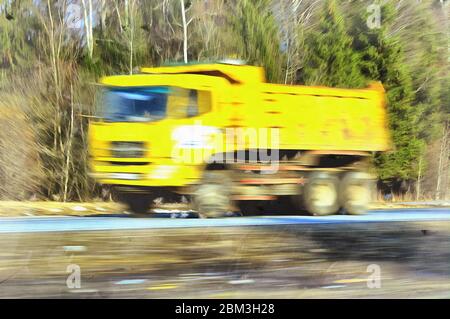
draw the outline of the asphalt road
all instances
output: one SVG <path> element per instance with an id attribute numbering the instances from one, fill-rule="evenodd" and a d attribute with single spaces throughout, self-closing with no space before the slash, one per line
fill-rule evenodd
<path id="1" fill-rule="evenodd" d="M 56 217 L 26 217 L 0 218 L 0 233 L 45 232 L 88 231 L 113 230 L 150 229 L 220 227 L 272 226 L 280 225 L 335 224 L 375 223 L 402 222 L 445 221 L 450 221 L 450 208 L 430 208 L 428 209 L 408 209 L 386 210 L 375 210 L 365 215 L 358 215 L 354 216 L 348 215 L 316 216 L 292 216 L 236 217 L 212 219 L 186 218 L 184 216 L 189 217 L 188 213 L 165 214 L 158 214 L 145 218 L 135 218 L 131 215 L 117 215 L 97 217 L 93 216 L 73 217 L 62 216 Z"/>
<path id="2" fill-rule="evenodd" d="M 182 218 L 182 215 L 171 215 L 178 218 L 135 218 L 128 215 L 112 215 L 104 217 L 34 217 L 0 218 L 0 298 L 287 298 L 450 298 L 450 209 L 403 209 L 399 210 L 377 210 L 363 216 L 349 216 L 341 215 L 322 217 L 294 216 L 241 217 L 217 219 Z M 370 287 L 373 269 L 379 269 L 380 287 Z M 80 287 L 73 287 L 74 269 L 79 269 Z"/>

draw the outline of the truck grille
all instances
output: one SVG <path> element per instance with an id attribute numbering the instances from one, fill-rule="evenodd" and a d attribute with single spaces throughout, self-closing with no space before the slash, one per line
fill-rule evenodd
<path id="1" fill-rule="evenodd" d="M 145 150 L 145 146 L 143 142 L 112 142 L 111 145 L 111 152 L 113 157 L 118 158 L 140 158 L 144 157 Z"/>

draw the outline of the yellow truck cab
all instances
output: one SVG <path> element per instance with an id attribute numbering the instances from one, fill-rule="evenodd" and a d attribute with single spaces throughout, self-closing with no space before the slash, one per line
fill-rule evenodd
<path id="1" fill-rule="evenodd" d="M 266 82 L 263 67 L 214 63 L 210 64 L 186 64 L 142 69 L 140 74 L 103 77 L 100 81 L 102 92 L 98 109 L 98 118 L 89 124 L 89 142 L 91 174 L 101 184 L 112 186 L 135 213 L 148 211 L 155 198 L 168 192 L 189 195 L 196 210 L 204 217 L 218 217 L 243 207 L 249 208 L 249 203 L 258 205 L 281 198 L 289 198 L 300 209 L 304 209 L 314 215 L 336 214 L 342 207 L 350 214 L 364 213 L 371 197 L 372 179 L 368 173 L 370 153 L 389 150 L 390 145 L 385 106 L 385 94 L 381 84 L 375 83 L 364 89 L 349 89 L 272 84 Z"/>

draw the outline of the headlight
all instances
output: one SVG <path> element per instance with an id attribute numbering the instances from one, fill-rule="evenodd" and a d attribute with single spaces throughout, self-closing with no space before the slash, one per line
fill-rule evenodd
<path id="1" fill-rule="evenodd" d="M 108 173 L 108 178 L 112 179 L 125 180 L 137 180 L 141 179 L 141 174 L 131 173 L 110 173 L 109 175 Z"/>

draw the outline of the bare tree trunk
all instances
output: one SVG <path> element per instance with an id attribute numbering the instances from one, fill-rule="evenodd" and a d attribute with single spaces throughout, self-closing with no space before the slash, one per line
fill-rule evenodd
<path id="1" fill-rule="evenodd" d="M 55 103 L 55 119 L 53 124 L 54 134 L 53 139 L 53 143 L 54 151 L 57 152 L 58 138 L 60 130 L 58 124 L 60 119 L 59 112 L 59 73 L 57 52 L 56 48 L 55 39 L 55 28 L 51 5 L 49 0 L 47 0 L 47 7 L 49 15 L 49 20 L 50 24 L 47 28 L 47 24 L 43 24 L 45 28 L 49 41 L 50 51 L 50 57 L 52 68 L 52 74 L 56 100 Z"/>
<path id="2" fill-rule="evenodd" d="M 101 0 L 100 3 L 100 28 L 102 36 L 103 38 L 105 30 L 106 26 L 106 21 L 107 11 L 106 0 Z"/>
<path id="3" fill-rule="evenodd" d="M 129 0 L 125 0 L 125 9 L 124 7 L 125 11 L 125 20 L 127 24 L 127 28 L 128 26 L 130 21 L 129 18 Z"/>
<path id="4" fill-rule="evenodd" d="M 89 23 L 90 41 L 90 49 L 89 53 L 91 59 L 93 55 L 94 44 L 93 31 L 93 15 L 92 0 L 88 0 L 89 6 Z"/>
<path id="5" fill-rule="evenodd" d="M 86 44 L 88 51 L 88 55 L 92 60 L 93 52 L 93 34 L 92 27 L 93 29 L 92 22 L 92 0 L 88 0 L 88 6 L 86 6 L 86 1 L 82 0 L 83 9 L 84 17 L 84 22 L 86 38 Z"/>
<path id="6" fill-rule="evenodd" d="M 441 188 L 442 176 L 444 173 L 444 157 L 448 157 L 448 153 L 447 155 L 445 151 L 446 150 L 447 138 L 447 127 L 448 125 L 447 122 L 443 129 L 443 133 L 441 143 L 439 157 L 438 173 L 436 187 L 436 192 L 435 199 L 437 200 L 441 199 Z"/>
<path id="7" fill-rule="evenodd" d="M 181 10 L 182 14 L 183 26 L 183 49 L 184 63 L 186 63 L 188 62 L 187 53 L 187 29 L 186 14 L 185 9 L 184 0 L 180 0 Z"/>
<path id="8" fill-rule="evenodd" d="M 284 84 L 287 84 L 288 80 L 289 71 L 290 67 L 290 60 L 291 56 L 290 51 L 290 43 L 289 38 L 286 43 L 286 51 L 288 52 L 287 56 L 286 65 L 285 76 L 284 80 Z"/>
<path id="9" fill-rule="evenodd" d="M 115 11 L 116 11 L 119 23 L 119 28 L 121 33 L 123 33 L 123 25 L 122 20 L 119 9 L 117 2 L 114 2 L 115 6 Z"/>
<path id="10" fill-rule="evenodd" d="M 420 196 L 421 188 L 422 170 L 422 160 L 423 156 L 421 155 L 419 159 L 418 175 L 416 185 L 416 201 L 419 200 Z"/>
<path id="11" fill-rule="evenodd" d="M 69 172 L 71 156 L 71 149 L 73 134 L 74 115 L 73 100 L 73 86 L 71 83 L 71 101 L 70 105 L 71 109 L 70 128 L 67 144 L 66 142 L 66 158 L 64 174 L 65 178 L 64 182 L 63 201 L 66 202 L 67 198 L 68 190 Z"/>
<path id="12" fill-rule="evenodd" d="M 129 47 L 129 73 L 132 74 L 133 72 L 133 59 L 134 41 L 135 21 L 134 10 L 135 0 L 126 0 L 125 3 L 125 11 L 127 27 Z"/>
<path id="13" fill-rule="evenodd" d="M 442 170 L 443 180 L 442 179 L 443 190 L 442 194 L 443 199 L 447 200 L 449 195 L 450 187 L 450 161 L 449 163 L 450 158 L 449 153 L 450 155 L 450 122 L 446 123 L 445 137 L 445 141 L 443 155 L 444 153 L 443 160 Z"/>
<path id="14" fill-rule="evenodd" d="M 131 37 L 129 44 L 130 48 L 129 67 L 130 76 L 133 72 L 133 35 L 129 36 Z"/>

